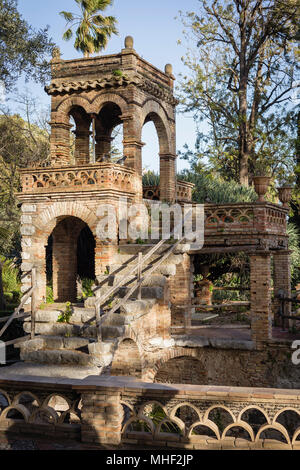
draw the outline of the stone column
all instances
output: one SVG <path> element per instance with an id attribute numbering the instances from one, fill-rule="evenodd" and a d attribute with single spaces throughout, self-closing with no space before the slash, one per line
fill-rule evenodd
<path id="1" fill-rule="evenodd" d="M 100 390 L 96 390 L 92 392 L 87 391 L 82 394 L 81 438 L 82 442 L 93 443 L 104 445 L 119 445 L 121 442 L 121 433 L 124 414 L 123 408 L 120 402 L 120 392 L 117 387 L 105 389 L 104 387 Z"/>
<path id="2" fill-rule="evenodd" d="M 288 250 L 282 250 L 274 252 L 273 256 L 274 278 L 273 276 L 274 296 L 273 308 L 275 325 L 280 326 L 282 325 L 282 321 L 278 313 L 280 302 L 275 296 L 279 290 L 283 290 L 286 297 L 291 297 L 291 279 L 290 256 L 291 252 Z M 291 304 L 286 302 L 285 307 L 285 314 L 290 316 L 291 312 Z M 285 320 L 285 327 L 287 327 L 290 321 Z"/>
<path id="3" fill-rule="evenodd" d="M 52 166 L 66 166 L 70 165 L 70 131 L 73 125 L 63 122 L 51 122 L 50 150 L 51 154 L 51 160 Z"/>
<path id="4" fill-rule="evenodd" d="M 272 337 L 272 325 L 271 302 L 271 257 L 270 252 L 258 252 L 250 255 L 250 284 L 251 306 L 251 329 L 253 342 L 255 341 L 257 349 L 262 349 L 264 340 L 265 342 Z"/>
<path id="5" fill-rule="evenodd" d="M 175 202 L 176 196 L 176 156 L 168 154 L 160 154 L 160 200 L 168 202 Z"/>

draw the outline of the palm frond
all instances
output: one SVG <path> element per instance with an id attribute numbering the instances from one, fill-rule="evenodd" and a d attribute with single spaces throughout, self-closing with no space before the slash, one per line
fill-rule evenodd
<path id="1" fill-rule="evenodd" d="M 71 12 L 61 11 L 59 14 L 68 22 L 70 22 L 74 20 L 74 16 Z"/>
<path id="2" fill-rule="evenodd" d="M 97 13 L 104 10 L 109 6 L 112 5 L 112 0 L 75 0 L 78 5 L 81 9 L 81 15 L 77 16 L 69 12 L 62 11 L 60 14 L 69 22 L 73 22 L 70 28 L 64 33 L 63 38 L 65 40 L 69 40 L 72 36 L 72 32 L 71 28 L 77 27 L 75 35 L 76 37 L 74 46 L 76 50 L 83 52 L 85 56 L 100 51 L 106 47 L 109 38 L 114 34 L 118 34 L 118 31 L 116 27 L 117 19 L 112 16 L 103 16 Z M 77 20 L 75 24 L 75 19 Z"/>
<path id="3" fill-rule="evenodd" d="M 70 27 L 68 30 L 67 29 L 63 35 L 63 39 L 67 41 L 71 39 L 73 35 L 73 33 Z"/>

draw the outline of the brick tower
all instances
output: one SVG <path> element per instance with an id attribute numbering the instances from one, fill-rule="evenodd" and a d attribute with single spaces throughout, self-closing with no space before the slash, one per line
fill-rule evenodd
<path id="1" fill-rule="evenodd" d="M 153 121 L 158 134 L 160 153 L 160 199 L 170 202 L 174 201 L 176 192 L 175 173 L 176 164 L 175 139 L 175 107 L 177 102 L 173 95 L 173 83 L 172 66 L 167 64 L 163 73 L 140 57 L 133 48 L 133 38 L 126 37 L 125 48 L 118 54 L 73 60 L 62 60 L 58 48 L 54 52 L 52 62 L 52 82 L 45 90 L 51 97 L 51 165 L 47 167 L 22 170 L 22 193 L 20 197 L 22 208 L 23 286 L 24 293 L 30 285 L 30 278 L 26 274 L 34 265 L 37 269 L 38 301 L 43 301 L 46 296 L 46 266 L 47 250 L 52 253 L 52 273 L 54 297 L 56 301 L 76 300 L 76 277 L 78 273 L 78 239 L 84 230 L 90 242 L 94 263 L 91 269 L 95 277 L 103 274 L 116 253 L 118 241 L 114 240 L 105 244 L 96 237 L 96 228 L 100 218 L 96 213 L 100 203 L 118 204 L 119 197 L 126 197 L 129 202 L 142 200 L 142 127 L 149 121 Z M 109 158 L 114 127 L 123 124 L 123 154 L 127 158 L 119 163 L 114 163 Z M 71 140 L 71 116 L 76 126 Z"/>

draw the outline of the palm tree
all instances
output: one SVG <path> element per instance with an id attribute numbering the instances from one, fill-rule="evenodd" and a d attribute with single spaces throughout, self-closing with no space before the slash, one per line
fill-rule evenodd
<path id="1" fill-rule="evenodd" d="M 64 32 L 63 39 L 66 40 L 70 40 L 73 36 L 72 28 L 77 26 L 76 33 L 76 37 L 74 46 L 77 51 L 83 52 L 85 58 L 90 56 L 88 55 L 98 52 L 106 47 L 108 40 L 112 34 L 118 34 L 116 27 L 117 19 L 112 16 L 104 16 L 98 13 L 104 10 L 111 5 L 113 0 L 75 0 L 81 10 L 79 14 L 74 14 L 70 12 L 63 11 L 59 13 L 67 22 L 68 29 Z"/>

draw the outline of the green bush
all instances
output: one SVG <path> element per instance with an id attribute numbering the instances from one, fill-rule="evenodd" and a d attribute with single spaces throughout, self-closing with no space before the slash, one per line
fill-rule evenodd
<path id="1" fill-rule="evenodd" d="M 54 299 L 53 290 L 52 286 L 47 286 L 46 289 L 46 303 L 48 304 L 52 304 L 54 303 Z"/>
<path id="2" fill-rule="evenodd" d="M 4 292 L 10 293 L 15 292 L 20 292 L 21 283 L 20 280 L 19 275 L 19 271 L 15 264 L 13 260 L 6 259 L 3 257 L 1 257 L 2 267 L 2 272 L 3 288 Z"/>
<path id="3" fill-rule="evenodd" d="M 57 322 L 60 323 L 69 323 L 73 313 L 72 309 L 71 302 L 67 302 L 66 304 L 66 308 L 64 312 L 59 316 Z"/>
<path id="4" fill-rule="evenodd" d="M 83 298 L 93 297 L 94 295 L 93 288 L 92 290 L 95 281 L 92 279 L 86 278 L 81 279 L 82 287 Z"/>

